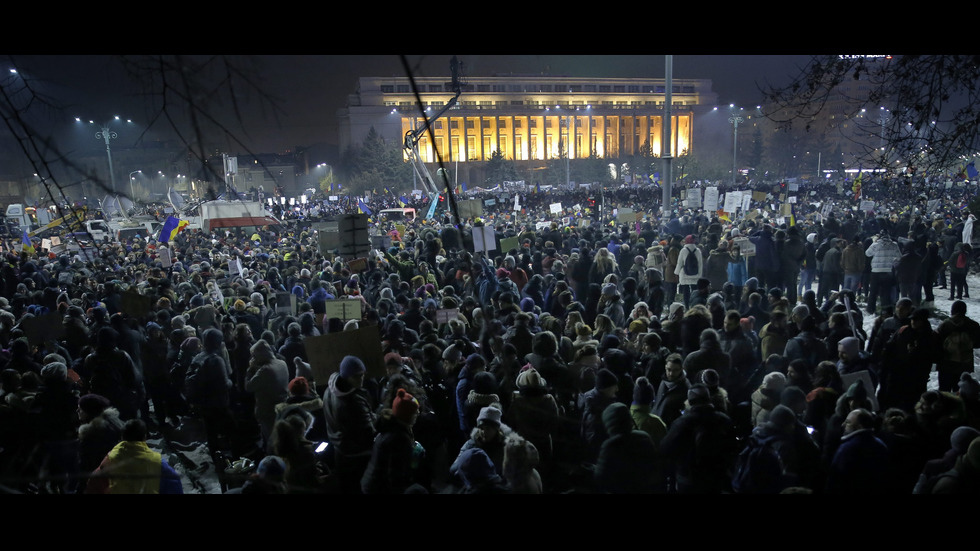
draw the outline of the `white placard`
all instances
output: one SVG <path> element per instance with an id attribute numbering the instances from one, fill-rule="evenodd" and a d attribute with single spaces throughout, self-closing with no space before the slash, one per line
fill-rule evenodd
<path id="1" fill-rule="evenodd" d="M 723 210 L 728 213 L 735 213 L 737 209 L 741 204 L 741 192 L 729 192 L 725 194 L 724 206 Z"/>
<path id="2" fill-rule="evenodd" d="M 686 206 L 689 208 L 701 208 L 702 203 L 701 198 L 701 188 L 693 188 L 687 190 L 686 199 Z"/>
<path id="3" fill-rule="evenodd" d="M 718 187 L 709 187 L 704 189 L 704 209 L 709 212 L 714 212 L 718 210 L 719 198 Z"/>
<path id="4" fill-rule="evenodd" d="M 551 204 L 550 205 L 550 212 L 554 214 L 556 214 L 561 213 L 562 209 L 562 207 L 561 203 L 553 203 Z"/>

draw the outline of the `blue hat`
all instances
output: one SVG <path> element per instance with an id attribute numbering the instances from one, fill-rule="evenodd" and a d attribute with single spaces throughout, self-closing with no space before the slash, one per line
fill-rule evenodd
<path id="1" fill-rule="evenodd" d="M 363 362 L 357 356 L 347 355 L 340 361 L 339 373 L 341 377 L 347 378 L 355 376 L 366 371 L 366 368 Z"/>
<path id="2" fill-rule="evenodd" d="M 259 463 L 257 470 L 258 476 L 264 479 L 270 479 L 278 481 L 282 481 L 286 470 L 286 465 L 283 459 L 275 455 L 271 455 L 263 458 Z"/>
<path id="3" fill-rule="evenodd" d="M 497 477 L 494 465 L 492 461 L 483 449 L 475 447 L 466 450 L 460 454 L 459 461 L 460 474 L 463 479 L 464 483 L 468 486 L 492 480 Z"/>

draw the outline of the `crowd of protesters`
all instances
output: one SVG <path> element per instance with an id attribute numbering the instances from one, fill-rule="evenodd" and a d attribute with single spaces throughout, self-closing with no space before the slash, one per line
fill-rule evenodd
<path id="1" fill-rule="evenodd" d="M 331 208 L 291 211 L 279 228 L 183 232 L 167 244 L 153 239 L 103 245 L 94 261 L 68 255 L 7 251 L 0 269 L 0 440 L 4 491 L 16 492 L 93 493 L 182 493 L 173 462 L 147 444 L 148 437 L 165 439 L 186 423 L 201 423 L 213 458 L 251 458 L 258 466 L 227 493 L 914 493 L 971 492 L 980 482 L 980 384 L 974 376 L 974 349 L 980 347 L 980 325 L 967 316 L 973 218 L 964 207 L 973 189 L 871 181 L 864 184 L 860 199 L 874 201 L 873 211 L 861 211 L 853 191 L 825 184 L 741 186 L 767 195 L 751 203 L 752 216 L 677 207 L 661 218 L 658 189 L 572 190 L 521 194 L 519 212 L 498 193 L 481 215 L 454 226 L 443 211 L 429 221 L 420 201 L 415 221 L 371 221 L 392 242 L 372 251 L 359 269 L 319 247 L 311 223 L 332 214 Z M 376 327 L 385 369 L 383 376 L 368 376 L 367 353 L 346 355 L 336 366 L 311 366 L 307 339 Z M 347 320 L 326 316 L 328 300 L 361 300 L 362 318 Z M 934 293 L 948 288 L 951 311 L 935 312 Z M 404 202 L 381 195 L 364 204 L 375 211 Z M 493 242 L 474 247 L 473 235 L 492 225 Z M 627 207 L 642 215 L 626 223 L 613 214 Z M 790 215 L 776 207 L 790 195 L 797 197 Z M 291 294 L 299 307 L 290 312 L 280 301 Z M 927 389 L 933 367 L 938 370 L 938 389 Z M 134 308 L 133 293 L 145 298 L 146 309 Z M 37 331 L 37 318 L 56 325 Z"/>

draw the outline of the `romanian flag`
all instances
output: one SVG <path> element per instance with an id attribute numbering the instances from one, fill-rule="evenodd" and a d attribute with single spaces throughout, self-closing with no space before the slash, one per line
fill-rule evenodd
<path id="1" fill-rule="evenodd" d="M 399 199 L 399 203 L 401 207 L 406 207 L 408 203 L 408 201 L 404 196 L 400 196 Z"/>
<path id="2" fill-rule="evenodd" d="M 535 188 L 535 192 L 538 193 L 540 193 L 540 183 L 537 183 Z"/>
<path id="3" fill-rule="evenodd" d="M 718 219 L 721 221 L 727 222 L 731 222 L 730 218 L 727 213 L 727 212 L 720 208 L 717 212 Z"/>
<path id="4" fill-rule="evenodd" d="M 856 200 L 860 199 L 861 195 L 861 190 L 863 173 L 859 173 L 853 184 L 852 189 L 854 193 L 854 199 Z"/>
<path id="5" fill-rule="evenodd" d="M 974 161 L 971 161 L 966 167 L 966 174 L 969 179 L 973 179 L 977 178 L 978 174 L 980 174 L 975 166 Z"/>
<path id="6" fill-rule="evenodd" d="M 791 204 L 790 205 L 790 209 L 789 226 L 794 226 L 795 224 L 795 205 Z"/>
<path id="7" fill-rule="evenodd" d="M 460 184 L 462 191 L 465 192 L 467 191 L 467 187 L 465 183 L 466 182 L 464 182 Z"/>
<path id="8" fill-rule="evenodd" d="M 366 205 L 362 199 L 358 199 L 357 203 L 359 211 L 362 213 L 370 215 L 373 214 L 370 208 Z"/>
<path id="9" fill-rule="evenodd" d="M 22 251 L 32 254 L 36 253 L 35 249 L 26 229 L 26 227 L 23 231 L 22 244 Z"/>
<path id="10" fill-rule="evenodd" d="M 187 220 L 181 220 L 173 216 L 168 216 L 161 229 L 161 232 L 157 241 L 165 243 L 174 239 L 189 223 Z"/>

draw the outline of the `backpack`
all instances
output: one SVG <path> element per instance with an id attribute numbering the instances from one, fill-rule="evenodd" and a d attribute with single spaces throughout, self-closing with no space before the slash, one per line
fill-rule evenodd
<path id="1" fill-rule="evenodd" d="M 960 252 L 956 260 L 955 267 L 958 269 L 965 269 L 968 265 L 968 257 L 966 253 Z"/>
<path id="2" fill-rule="evenodd" d="M 761 439 L 757 438 L 753 435 L 748 441 L 748 445 L 740 452 L 736 459 L 732 481 L 732 489 L 738 494 L 759 494 L 778 493 L 783 487 L 784 464 L 777 451 L 787 439 L 784 435 L 774 435 Z"/>
<path id="3" fill-rule="evenodd" d="M 949 361 L 954 362 L 972 362 L 974 357 L 973 350 L 974 344 L 972 339 L 968 332 L 964 329 L 959 329 L 947 336 L 943 341 L 944 358 Z"/>
<path id="4" fill-rule="evenodd" d="M 683 268 L 685 275 L 690 276 L 697 276 L 699 271 L 699 263 L 696 254 L 696 250 L 689 250 L 689 253 L 686 257 Z"/>

